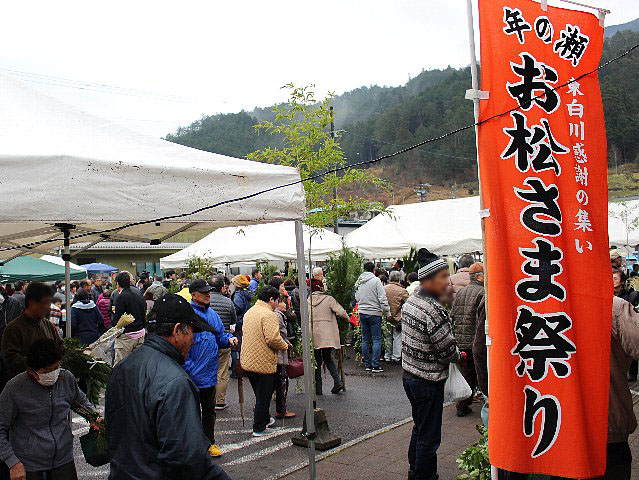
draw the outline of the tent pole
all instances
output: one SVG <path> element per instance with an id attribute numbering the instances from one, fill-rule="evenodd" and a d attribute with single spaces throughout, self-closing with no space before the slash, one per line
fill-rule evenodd
<path id="1" fill-rule="evenodd" d="M 71 281 L 70 274 L 70 261 L 71 257 L 70 252 L 70 233 L 69 229 L 63 229 L 64 237 L 64 252 L 62 256 L 65 263 L 65 299 L 66 321 L 66 337 L 71 337 L 71 298 L 70 285 Z"/>
<path id="2" fill-rule="evenodd" d="M 478 64 L 476 54 L 474 24 L 472 0 L 467 0 L 467 14 L 469 41 L 470 55 L 471 63 L 470 63 L 472 82 L 472 97 L 474 108 L 474 118 L 475 124 L 479 122 L 481 93 L 479 87 Z M 486 315 L 485 330 L 487 350 L 487 371 L 489 371 L 490 338 L 488 334 L 489 330 L 488 289 L 487 279 L 488 275 L 486 252 L 485 219 L 488 213 L 484 211 L 484 200 L 481 185 L 481 176 L 479 164 L 479 152 L 478 125 L 475 126 L 475 130 L 477 157 L 477 161 L 478 191 L 480 199 L 481 223 L 484 272 L 484 279 L 486 306 Z M 491 466 L 491 476 L 492 480 L 497 480 L 497 471 L 495 467 Z"/>
<path id="3" fill-rule="evenodd" d="M 301 220 L 295 221 L 296 246 L 297 250 L 297 261 L 300 295 L 300 307 L 303 349 L 304 367 L 305 402 L 306 426 L 308 445 L 308 452 L 309 480 L 316 480 L 315 449 L 315 435 L 314 412 L 314 379 L 313 365 L 311 357 L 310 344 L 311 332 L 308 311 L 306 273 L 306 268 L 304 255 L 303 226 Z"/>

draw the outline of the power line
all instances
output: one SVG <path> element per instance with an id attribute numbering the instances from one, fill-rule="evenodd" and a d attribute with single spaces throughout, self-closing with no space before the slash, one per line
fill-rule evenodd
<path id="1" fill-rule="evenodd" d="M 3 68 L 0 69 L 20 78 L 21 80 L 29 82 L 57 86 L 72 88 L 82 90 L 96 91 L 102 93 L 109 93 L 133 96 L 145 96 L 156 97 L 173 101 L 186 102 L 190 103 L 195 101 L 185 97 L 181 97 L 155 92 L 123 87 L 113 86 L 105 84 L 99 84 L 45 75 L 38 74 Z"/>
<path id="2" fill-rule="evenodd" d="M 180 96 L 145 90 L 99 83 L 94 83 L 66 78 L 5 68 L 0 68 L 0 70 L 7 72 L 27 82 L 41 84 L 64 87 L 101 93 L 115 94 L 143 98 L 145 97 L 176 102 L 194 104 L 201 104 L 202 101 L 187 97 Z M 214 100 L 217 102 L 227 104 L 234 104 L 225 100 Z"/>
<path id="3" fill-rule="evenodd" d="M 316 180 L 326 175 L 354 168 L 375 164 L 387 159 L 394 157 L 428 144 L 445 139 L 466 130 L 474 128 L 495 119 L 508 115 L 513 112 L 521 109 L 520 105 L 505 111 L 491 116 L 487 118 L 458 128 L 438 136 L 431 138 L 389 154 L 371 160 L 361 161 L 349 166 L 341 166 L 297 180 L 231 199 L 224 200 L 211 205 L 199 208 L 191 212 L 165 216 L 150 220 L 133 222 L 119 227 L 84 232 L 70 237 L 70 239 L 75 240 L 92 236 L 114 233 L 132 227 L 181 219 L 229 204 L 248 200 L 263 194 L 301 184 L 307 181 Z M 565 87 L 585 77 L 593 74 L 628 55 L 639 48 L 639 43 L 589 72 L 583 74 L 549 90 L 556 91 Z M 55 238 L 36 241 L 21 245 L 14 245 L 0 248 L 0 251 L 6 251 L 30 249 L 48 243 L 58 242 L 60 240 Z M 546 92 L 531 98 L 530 102 L 546 97 Z"/>

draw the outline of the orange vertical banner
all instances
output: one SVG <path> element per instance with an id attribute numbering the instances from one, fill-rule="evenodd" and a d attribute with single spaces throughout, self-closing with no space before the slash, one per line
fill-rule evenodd
<path id="1" fill-rule="evenodd" d="M 547 474 L 571 478 L 584 478 L 602 475 L 605 469 L 609 383 L 609 359 L 612 291 L 607 228 L 607 151 L 602 103 L 597 73 L 603 45 L 603 30 L 594 14 L 548 6 L 547 12 L 533 0 L 479 0 L 481 45 L 481 90 L 489 92 L 489 99 L 481 101 L 479 136 L 479 158 L 484 205 L 489 216 L 485 219 L 490 349 L 489 420 L 489 452 L 492 465 L 514 472 Z"/>

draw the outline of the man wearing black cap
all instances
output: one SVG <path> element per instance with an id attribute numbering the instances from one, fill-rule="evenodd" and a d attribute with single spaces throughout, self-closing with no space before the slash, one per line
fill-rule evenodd
<path id="1" fill-rule="evenodd" d="M 406 301 L 402 309 L 402 351 L 403 381 L 404 389 L 411 404 L 414 423 L 408 454 L 410 469 L 408 478 L 418 480 L 437 480 L 437 450 L 440 444 L 443 407 L 444 385 L 448 376 L 449 363 L 454 362 L 465 362 L 465 354 L 458 349 L 447 310 L 437 300 L 446 294 L 449 282 L 449 269 L 446 261 L 422 248 L 418 253 L 419 265 L 418 278 L 420 282 L 420 289 Z"/>
<path id="2" fill-rule="evenodd" d="M 202 414 L 202 422 L 205 434 L 210 442 L 209 454 L 214 457 L 218 457 L 222 454 L 215 441 L 215 427 L 216 415 L 215 408 L 216 388 L 218 375 L 219 357 L 219 349 L 226 349 L 237 345 L 237 339 L 229 333 L 225 333 L 224 326 L 218 314 L 210 307 L 211 293 L 212 288 L 205 280 L 197 279 L 189 286 L 189 292 L 192 297 L 191 305 L 196 314 L 210 327 L 212 331 L 205 331 L 194 334 L 194 345 L 189 352 L 184 368 L 198 389 Z"/>
<path id="3" fill-rule="evenodd" d="M 212 332 L 212 328 L 197 315 L 186 300 L 174 294 L 168 294 L 156 301 L 148 320 L 147 328 L 149 333 L 143 345 L 130 354 L 126 361 L 119 364 L 114 368 L 108 383 L 106 395 L 105 421 L 107 425 L 107 444 L 111 457 L 109 480 L 157 479 L 230 480 L 229 476 L 215 463 L 207 452 L 210 444 L 202 429 L 197 388 L 182 367 L 192 346 L 194 332 Z"/>

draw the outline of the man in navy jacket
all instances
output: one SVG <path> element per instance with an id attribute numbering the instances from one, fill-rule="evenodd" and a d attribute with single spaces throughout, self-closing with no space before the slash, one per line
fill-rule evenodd
<path id="1" fill-rule="evenodd" d="M 193 343 L 194 332 L 210 331 L 211 327 L 195 314 L 186 299 L 173 294 L 167 294 L 155 303 L 147 325 L 149 333 L 142 345 L 113 369 L 107 386 L 105 414 L 107 445 L 111 458 L 109 480 L 163 479 L 180 480 L 230 480 L 229 476 L 216 464 L 206 450 L 210 444 L 202 428 L 197 388 L 182 366 Z"/>
<path id="2" fill-rule="evenodd" d="M 212 288 L 206 281 L 198 279 L 191 284 L 189 290 L 192 296 L 191 305 L 196 314 L 200 317 L 210 326 L 214 333 L 205 331 L 194 334 L 194 343 L 189 352 L 184 368 L 200 392 L 200 402 L 202 410 L 202 422 L 204 431 L 211 443 L 209 454 L 214 457 L 221 457 L 221 452 L 215 441 L 214 435 L 216 415 L 215 410 L 215 402 L 219 357 L 219 349 L 232 347 L 237 345 L 237 339 L 224 331 L 224 326 L 219 316 L 210 306 L 210 292 Z"/>

